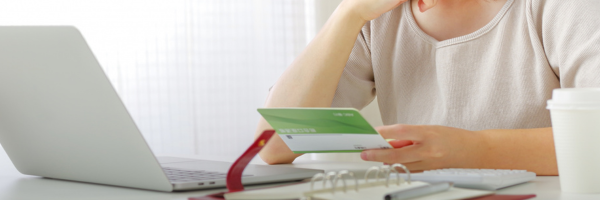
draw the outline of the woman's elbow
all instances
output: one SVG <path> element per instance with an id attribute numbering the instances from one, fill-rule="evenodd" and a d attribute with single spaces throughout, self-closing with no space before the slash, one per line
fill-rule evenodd
<path id="1" fill-rule="evenodd" d="M 279 164 L 289 164 L 293 162 L 297 156 L 295 156 L 283 155 L 272 152 L 266 152 L 262 151 L 264 152 L 259 153 L 259 155 L 264 162 L 270 165 Z"/>

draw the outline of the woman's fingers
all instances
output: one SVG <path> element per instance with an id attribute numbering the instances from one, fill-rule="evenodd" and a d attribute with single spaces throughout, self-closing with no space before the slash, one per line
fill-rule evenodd
<path id="1" fill-rule="evenodd" d="M 408 0 L 344 0 L 339 8 L 349 8 L 360 14 L 364 20 L 368 21 L 374 19 L 378 17 L 382 14 L 391 10 L 397 7 Z"/>
<path id="2" fill-rule="evenodd" d="M 409 125 L 398 124 L 394 125 L 377 127 L 376 129 L 384 138 L 389 139 L 402 140 L 421 141 L 423 137 L 421 133 L 423 128 L 419 126 Z"/>
<path id="3" fill-rule="evenodd" d="M 437 5 L 438 1 L 439 0 L 419 0 L 418 5 L 421 12 L 424 12 L 430 9 L 436 5 Z"/>
<path id="4" fill-rule="evenodd" d="M 361 153 L 361 157 L 363 160 L 390 163 L 409 163 L 418 161 L 422 160 L 421 156 L 417 152 L 419 148 L 418 146 L 407 146 L 407 147 L 396 149 L 384 149 L 370 150 L 366 150 Z"/>
<path id="5" fill-rule="evenodd" d="M 462 129 L 442 126 L 399 125 L 393 125 L 389 126 L 377 127 L 378 132 L 385 138 L 394 139 L 396 140 L 389 143 L 396 149 L 372 150 L 365 150 L 361 155 L 362 160 L 390 163 L 398 163 L 406 165 L 410 170 L 425 170 L 436 169 L 446 167 L 458 167 L 467 165 L 476 166 L 481 159 L 469 159 L 472 158 L 481 158 L 486 149 L 481 144 L 486 141 L 479 133 Z"/>
<path id="6" fill-rule="evenodd" d="M 394 140 L 387 142 L 394 148 L 401 148 L 407 146 L 413 145 L 414 144 L 413 141 L 407 140 Z"/>

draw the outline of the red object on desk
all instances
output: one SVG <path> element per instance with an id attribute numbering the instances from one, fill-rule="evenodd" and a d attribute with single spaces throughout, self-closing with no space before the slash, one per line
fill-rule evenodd
<path id="1" fill-rule="evenodd" d="M 238 158 L 230 168 L 227 175 L 226 184 L 229 192 L 235 192 L 244 190 L 241 180 L 243 171 L 249 163 L 260 151 L 273 135 L 276 132 L 273 130 L 267 130 L 262 133 L 248 149 Z"/>
<path id="2" fill-rule="evenodd" d="M 252 159 L 253 159 L 276 132 L 273 130 L 267 130 L 262 133 L 246 151 L 236 160 L 230 168 L 227 174 L 226 183 L 227 189 L 231 192 L 243 191 L 244 189 L 241 179 L 244 170 Z M 201 197 L 191 197 L 187 200 L 211 200 L 224 199 L 224 193 L 219 193 Z"/>
<path id="3" fill-rule="evenodd" d="M 480 197 L 469 199 L 466 200 L 524 200 L 536 197 L 536 195 L 535 194 L 527 195 L 501 195 L 493 194 L 495 195 L 491 195 Z"/>

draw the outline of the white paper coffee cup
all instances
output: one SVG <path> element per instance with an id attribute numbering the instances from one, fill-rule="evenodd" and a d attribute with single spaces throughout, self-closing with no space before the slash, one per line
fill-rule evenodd
<path id="1" fill-rule="evenodd" d="M 600 193 L 600 88 L 572 88 L 570 89 L 555 89 L 551 100 L 548 100 L 548 108 L 551 114 L 552 125 L 558 165 L 561 188 L 562 192 L 577 193 Z"/>

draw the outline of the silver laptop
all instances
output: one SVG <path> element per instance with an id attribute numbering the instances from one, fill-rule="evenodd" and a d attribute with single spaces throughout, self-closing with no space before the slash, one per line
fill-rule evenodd
<path id="1" fill-rule="evenodd" d="M 232 163 L 171 157 L 159 158 L 155 157 L 79 31 L 73 27 L 0 27 L 0 142 L 17 169 L 24 174 L 60 179 L 111 185 L 162 191 L 173 191 L 225 187 L 225 174 Z M 321 171 L 281 166 L 251 165 L 244 171 L 243 184 L 254 184 L 298 180 L 308 178 Z"/>

